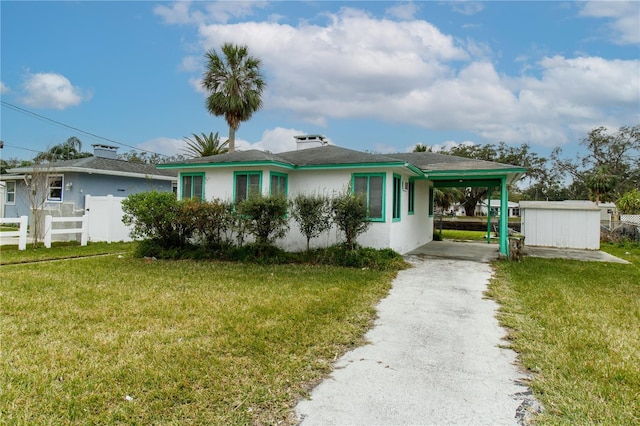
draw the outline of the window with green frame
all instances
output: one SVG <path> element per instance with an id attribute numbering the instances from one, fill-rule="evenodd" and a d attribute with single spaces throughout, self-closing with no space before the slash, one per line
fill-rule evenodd
<path id="1" fill-rule="evenodd" d="M 399 221 L 401 218 L 401 205 L 402 179 L 400 175 L 393 174 L 393 193 L 392 191 L 393 199 L 393 208 L 392 215 L 393 221 Z"/>
<path id="2" fill-rule="evenodd" d="M 430 187 L 429 188 L 429 215 L 431 218 L 434 214 L 434 187 L 432 186 Z"/>
<path id="3" fill-rule="evenodd" d="M 357 194 L 362 194 L 365 196 L 369 213 L 369 219 L 372 221 L 379 221 L 383 222 L 385 220 L 384 197 L 385 173 L 357 173 L 352 175 L 353 192 Z"/>
<path id="4" fill-rule="evenodd" d="M 409 215 L 414 214 L 415 208 L 415 181 L 411 180 L 410 180 L 408 184 L 408 213 Z"/>
<path id="5" fill-rule="evenodd" d="M 204 173 L 182 173 L 181 176 L 181 199 L 193 199 L 204 200 Z"/>
<path id="6" fill-rule="evenodd" d="M 250 171 L 248 172 L 234 172 L 234 202 L 240 202 L 245 200 L 252 194 L 261 192 L 262 171 Z"/>
<path id="7" fill-rule="evenodd" d="M 281 194 L 286 196 L 288 192 L 288 175 L 286 174 L 275 172 L 270 172 L 270 195 Z"/>

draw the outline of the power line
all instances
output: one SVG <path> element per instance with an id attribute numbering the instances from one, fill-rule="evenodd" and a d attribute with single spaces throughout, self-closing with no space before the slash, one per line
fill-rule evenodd
<path id="1" fill-rule="evenodd" d="M 145 152 L 166 157 L 170 157 L 167 155 L 143 149 L 108 138 L 104 137 L 58 121 L 25 109 L 0 99 L 0 104 L 16 111 L 17 112 L 30 116 L 33 118 L 39 119 L 50 122 L 89 136 L 112 143 L 130 148 L 134 150 Z"/>

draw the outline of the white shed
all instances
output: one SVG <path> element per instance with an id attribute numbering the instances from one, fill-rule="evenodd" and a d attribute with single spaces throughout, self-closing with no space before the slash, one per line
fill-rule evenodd
<path id="1" fill-rule="evenodd" d="M 575 202 L 567 201 L 556 202 L 522 201 L 520 205 L 521 219 L 521 233 L 526 237 L 525 244 L 529 246 L 541 246 L 550 247 L 599 250 L 600 246 L 600 209 L 595 203 L 580 201 Z"/>

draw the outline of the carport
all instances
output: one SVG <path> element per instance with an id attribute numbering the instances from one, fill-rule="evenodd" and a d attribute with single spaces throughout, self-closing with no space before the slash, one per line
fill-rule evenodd
<path id="1" fill-rule="evenodd" d="M 513 184 L 522 177 L 527 170 L 526 168 L 494 162 L 464 158 L 448 155 L 426 152 L 396 154 L 392 156 L 400 158 L 413 164 L 423 172 L 424 176 L 420 178 L 432 181 L 435 188 L 467 187 L 488 187 L 488 199 L 491 199 L 491 192 L 499 189 L 501 203 L 499 229 L 499 254 L 509 256 L 508 237 L 508 186 Z"/>

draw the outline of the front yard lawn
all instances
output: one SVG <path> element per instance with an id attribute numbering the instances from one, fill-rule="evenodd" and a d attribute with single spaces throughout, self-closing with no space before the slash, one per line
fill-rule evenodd
<path id="1" fill-rule="evenodd" d="M 544 424 L 640 424 L 640 246 L 628 244 L 624 246 L 603 245 L 603 250 L 632 262 L 632 265 L 552 259 L 526 258 L 521 262 L 499 262 L 495 264 L 497 272 L 490 286 L 489 295 L 501 304 L 499 320 L 508 329 L 511 346 L 517 351 L 524 367 L 533 373 L 532 389 L 545 408 L 536 420 Z"/>
<path id="2" fill-rule="evenodd" d="M 395 272 L 302 265 L 264 266 L 236 263 L 181 261 L 153 261 L 115 255 L 26 264 L 4 264 L 0 271 L 0 424 L 272 424 L 292 422 L 292 406 L 331 369 L 331 362 L 348 349 L 363 343 L 362 337 L 375 316 L 375 305 L 388 291 Z"/>

